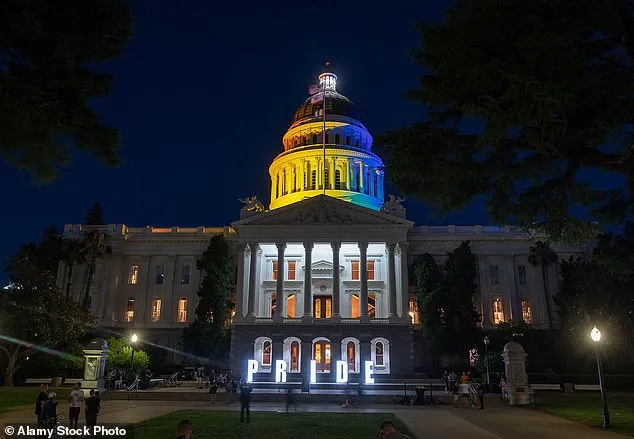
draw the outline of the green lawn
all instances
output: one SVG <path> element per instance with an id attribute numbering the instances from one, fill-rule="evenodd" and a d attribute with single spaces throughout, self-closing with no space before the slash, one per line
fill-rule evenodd
<path id="1" fill-rule="evenodd" d="M 242 425 L 239 420 L 239 412 L 205 411 L 183 411 L 145 421 L 133 427 L 134 439 L 160 439 L 174 437 L 179 421 L 185 419 L 192 421 L 194 426 L 193 436 L 199 438 L 230 439 L 283 439 L 287 438 L 316 439 L 367 439 L 378 438 L 378 429 L 383 420 L 391 420 L 403 433 L 412 436 L 393 414 L 325 413 L 303 413 L 293 414 L 262 412 L 252 412 L 251 423 Z"/>
<path id="2" fill-rule="evenodd" d="M 550 393 L 539 392 L 536 399 L 536 409 L 592 426 L 599 426 L 602 422 L 602 404 L 599 392 L 574 394 Z M 634 436 L 634 394 L 607 394 L 608 399 L 610 419 L 615 431 Z"/>
<path id="3" fill-rule="evenodd" d="M 39 392 L 39 386 L 34 386 L 30 387 L 0 387 L 0 413 L 31 407 L 34 409 L 37 396 Z M 61 388 L 48 390 L 56 392 L 59 401 L 67 400 L 70 392 L 73 388 Z"/>

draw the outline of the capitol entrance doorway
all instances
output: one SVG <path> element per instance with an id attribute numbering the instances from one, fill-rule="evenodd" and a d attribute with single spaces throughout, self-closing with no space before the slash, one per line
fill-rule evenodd
<path id="1" fill-rule="evenodd" d="M 313 359 L 316 363 L 316 373 L 330 373 L 331 351 L 331 346 L 329 342 L 324 340 L 314 342 L 313 351 Z"/>

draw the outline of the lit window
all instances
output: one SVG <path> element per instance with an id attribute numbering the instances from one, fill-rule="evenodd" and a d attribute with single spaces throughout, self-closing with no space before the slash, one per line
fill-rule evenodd
<path id="1" fill-rule="evenodd" d="M 518 268 L 518 283 L 521 285 L 527 285 L 527 275 L 526 266 L 524 265 L 519 265 Z"/>
<path id="2" fill-rule="evenodd" d="M 161 264 L 156 266 L 156 284 L 162 284 L 164 283 L 165 273 L 165 268 L 163 264 Z"/>
<path id="3" fill-rule="evenodd" d="M 351 318 L 359 318 L 359 296 L 357 295 L 352 295 L 351 298 Z"/>
<path id="4" fill-rule="evenodd" d="M 374 280 L 375 278 L 375 262 L 373 261 L 367 261 L 367 279 L 370 280 Z"/>
<path id="5" fill-rule="evenodd" d="M 376 303 L 375 294 L 369 294 L 368 297 L 368 315 L 371 319 L 376 317 Z"/>
<path id="6" fill-rule="evenodd" d="M 415 297 L 410 297 L 409 300 L 409 315 L 411 320 L 413 324 L 418 324 L 420 323 L 419 316 L 419 312 L 417 298 Z"/>
<path id="7" fill-rule="evenodd" d="M 300 370 L 299 365 L 299 355 L 300 347 L 298 341 L 292 341 L 290 347 L 290 373 L 299 373 Z"/>
<path id="8" fill-rule="evenodd" d="M 191 265 L 183 265 L 182 267 L 181 280 L 181 284 L 189 284 L 191 280 Z"/>
<path id="9" fill-rule="evenodd" d="M 287 313 L 287 318 L 295 318 L 295 314 L 296 298 L 294 294 L 287 296 L 287 305 L 286 309 Z"/>
<path id="10" fill-rule="evenodd" d="M 494 265 L 495 266 L 490 266 L 490 274 L 491 284 L 494 285 L 498 285 L 499 283 L 499 277 L 498 266 Z"/>
<path id="11" fill-rule="evenodd" d="M 161 300 L 159 299 L 154 299 L 152 303 L 152 322 L 157 322 L 160 320 L 161 308 Z"/>
<path id="12" fill-rule="evenodd" d="M 531 324 L 532 322 L 532 312 L 531 308 L 530 303 L 527 299 L 521 301 L 521 304 L 522 318 L 525 324 Z"/>
<path id="13" fill-rule="evenodd" d="M 185 323 L 187 320 L 187 299 L 183 296 L 178 302 L 178 310 L 177 321 L 180 323 Z"/>
<path id="14" fill-rule="evenodd" d="M 505 319 L 502 299 L 498 298 L 497 298 L 493 300 L 493 320 L 496 325 L 500 323 L 505 322 Z"/>
<path id="15" fill-rule="evenodd" d="M 350 372 L 355 373 L 356 373 L 356 347 L 354 342 L 353 341 L 349 341 L 346 347 L 348 367 Z"/>
<path id="16" fill-rule="evenodd" d="M 272 294 L 271 296 L 270 315 L 272 317 L 274 317 L 276 313 L 276 294 Z"/>
<path id="17" fill-rule="evenodd" d="M 262 359 L 262 365 L 265 366 L 271 366 L 271 356 L 272 346 L 270 341 L 266 340 L 263 344 Z"/>
<path id="18" fill-rule="evenodd" d="M 131 265 L 129 269 L 128 284 L 132 285 L 136 285 L 138 283 L 139 279 L 139 266 L 137 265 Z"/>
<path id="19" fill-rule="evenodd" d="M 356 261 L 352 261 L 351 265 L 352 271 L 352 280 L 358 280 L 360 279 L 359 272 L 359 262 L 358 260 Z"/>
<path id="20" fill-rule="evenodd" d="M 288 261 L 288 272 L 287 279 L 290 280 L 296 280 L 296 261 Z"/>
<path id="21" fill-rule="evenodd" d="M 131 298 L 130 298 L 127 303 L 125 314 L 124 318 L 126 322 L 130 322 L 133 321 L 135 309 L 135 300 Z"/>
<path id="22" fill-rule="evenodd" d="M 277 280 L 278 276 L 278 261 L 276 260 L 274 260 L 272 264 L 272 280 Z"/>
<path id="23" fill-rule="evenodd" d="M 313 309 L 314 313 L 313 317 L 318 319 L 323 318 L 331 318 L 332 314 L 332 300 L 331 296 L 314 296 L 313 301 L 314 299 L 313 305 L 314 305 Z"/>
<path id="24" fill-rule="evenodd" d="M 382 342 L 378 341 L 377 341 L 375 345 L 375 360 L 376 366 L 384 366 L 384 347 Z"/>

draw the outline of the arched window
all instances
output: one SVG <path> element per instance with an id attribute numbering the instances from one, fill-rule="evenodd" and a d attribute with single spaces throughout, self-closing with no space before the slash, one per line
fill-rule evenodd
<path id="1" fill-rule="evenodd" d="M 313 341 L 313 358 L 316 362 L 317 373 L 330 373 L 331 353 L 331 349 L 330 340 L 323 338 L 318 338 Z"/>
<path id="2" fill-rule="evenodd" d="M 286 308 L 287 318 L 295 318 L 295 314 L 296 298 L 294 294 L 292 294 L 287 297 L 287 304 Z"/>
<path id="3" fill-rule="evenodd" d="M 183 323 L 187 322 L 187 298 L 183 297 L 181 297 L 178 302 L 178 309 L 177 320 L 179 323 Z"/>
<path id="4" fill-rule="evenodd" d="M 364 188 L 364 193 L 366 194 L 370 194 L 371 180 L 371 176 L 369 168 L 367 168 L 365 169 Z"/>
<path id="5" fill-rule="evenodd" d="M 312 144 L 317 144 L 318 142 L 318 138 L 317 134 L 313 134 L 312 137 Z"/>
<path id="6" fill-rule="evenodd" d="M 153 300 L 152 305 L 152 314 L 151 318 L 152 322 L 156 323 L 160 320 L 161 310 L 161 299 L 158 299 L 158 298 Z"/>
<path id="7" fill-rule="evenodd" d="M 346 136 L 345 140 L 346 144 L 346 145 L 350 145 L 350 136 Z"/>
<path id="8" fill-rule="evenodd" d="M 360 346 L 359 339 L 352 337 L 348 337 L 343 339 L 342 338 L 340 350 L 341 354 L 341 360 L 346 361 L 348 368 L 349 373 L 360 373 L 361 369 Z"/>
<path id="9" fill-rule="evenodd" d="M 290 345 L 290 373 L 299 373 L 300 370 L 299 365 L 299 356 L 300 346 L 297 341 L 292 341 Z"/>
<path id="10" fill-rule="evenodd" d="M 529 300 L 525 299 L 521 301 L 522 320 L 527 324 L 532 324 L 532 311 L 531 306 Z"/>
<path id="11" fill-rule="evenodd" d="M 340 144 L 340 134 L 335 134 L 335 144 Z"/>
<path id="12" fill-rule="evenodd" d="M 376 374 L 390 374 L 390 363 L 389 342 L 386 338 L 379 337 L 371 340 L 371 359 L 374 364 L 374 369 Z"/>
<path id="13" fill-rule="evenodd" d="M 261 364 L 264 366 L 271 366 L 272 342 L 268 340 L 267 340 L 263 342 L 262 355 L 262 360 Z"/>
<path id="14" fill-rule="evenodd" d="M 359 304 L 360 303 L 359 296 L 355 294 L 354 293 L 351 297 L 351 318 L 359 318 L 360 311 Z"/>
<path id="15" fill-rule="evenodd" d="M 328 165 L 327 163 L 325 170 L 324 171 L 324 182 L 326 186 L 326 189 L 330 189 L 331 188 L 330 181 L 329 176 L 330 178 Z"/>
<path id="16" fill-rule="evenodd" d="M 378 366 L 384 366 L 384 346 L 382 342 L 376 342 L 375 347 L 375 355 L 376 361 L 375 365 Z"/>
<path id="17" fill-rule="evenodd" d="M 275 197 L 278 198 L 279 196 L 279 188 L 280 178 L 278 173 L 276 177 L 275 192 Z"/>
<path id="18" fill-rule="evenodd" d="M 354 343 L 355 342 L 350 341 L 347 343 L 346 352 L 346 356 L 348 364 L 349 370 L 353 370 L 355 369 L 356 347 Z"/>
<path id="19" fill-rule="evenodd" d="M 308 137 L 306 136 L 302 136 L 302 145 L 305 145 L 303 146 L 307 145 L 308 141 Z"/>
<path id="20" fill-rule="evenodd" d="M 284 195 L 287 193 L 286 186 L 287 177 L 286 168 L 283 169 L 282 184 L 282 195 Z"/>
<path id="21" fill-rule="evenodd" d="M 341 188 L 341 172 L 338 168 L 335 172 L 335 188 L 336 190 L 340 190 Z"/>
<path id="22" fill-rule="evenodd" d="M 311 171 L 311 181 L 310 188 L 313 190 L 317 189 L 316 188 L 316 181 L 317 177 L 316 170 L 312 170 L 314 171 Z"/>

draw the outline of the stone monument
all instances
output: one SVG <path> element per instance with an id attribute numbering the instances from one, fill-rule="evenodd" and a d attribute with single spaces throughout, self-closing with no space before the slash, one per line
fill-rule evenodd
<path id="1" fill-rule="evenodd" d="M 85 358 L 84 378 L 82 381 L 82 388 L 86 394 L 91 389 L 93 389 L 104 393 L 105 387 L 105 381 L 104 376 L 109 350 L 107 342 L 101 338 L 95 338 L 83 350 Z"/>
<path id="2" fill-rule="evenodd" d="M 502 355 L 505 365 L 505 373 L 508 389 L 510 405 L 526 405 L 530 403 L 529 392 L 529 388 L 526 370 L 526 354 L 523 346 L 514 340 L 505 344 Z"/>

